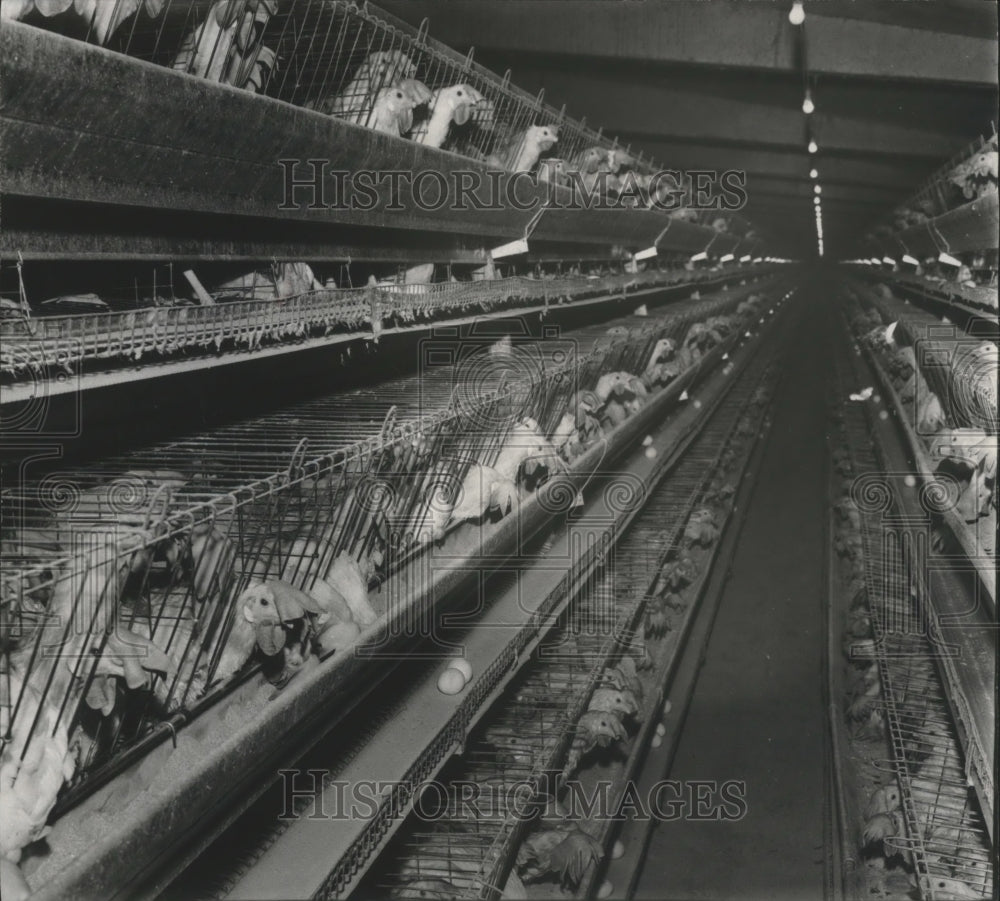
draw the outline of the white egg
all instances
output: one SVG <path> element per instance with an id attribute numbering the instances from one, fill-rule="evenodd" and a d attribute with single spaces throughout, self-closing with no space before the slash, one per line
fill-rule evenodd
<path id="1" fill-rule="evenodd" d="M 463 657 L 459 657 L 451 660 L 447 664 L 449 668 L 453 668 L 459 670 L 462 674 L 466 683 L 472 679 L 472 667 L 468 660 Z"/>
<path id="2" fill-rule="evenodd" d="M 661 736 L 657 735 L 654 735 L 651 742 L 651 746 L 654 748 L 659 748 L 662 744 L 663 740 Z"/>
<path id="3" fill-rule="evenodd" d="M 461 671 L 452 667 L 449 667 L 443 671 L 439 677 L 437 685 L 438 689 L 443 693 L 449 695 L 453 695 L 462 691 L 465 686 L 465 677 Z"/>
<path id="4" fill-rule="evenodd" d="M 672 709 L 672 701 L 667 700 L 663 707 L 663 712 L 665 716 L 670 713 Z"/>
<path id="5" fill-rule="evenodd" d="M 651 435 L 647 435 L 643 441 L 643 446 L 646 447 L 650 446 L 653 442 L 653 439 Z"/>
<path id="6" fill-rule="evenodd" d="M 657 735 L 663 737 L 667 731 L 665 727 L 662 723 L 658 723 L 655 729 Z"/>
<path id="7" fill-rule="evenodd" d="M 611 858 L 616 860 L 622 858 L 625 852 L 625 846 L 620 840 L 616 840 L 613 845 L 611 852 Z"/>
<path id="8" fill-rule="evenodd" d="M 597 898 L 604 899 L 610 898 L 614 890 L 613 885 L 610 880 L 605 880 L 601 885 L 597 893 Z"/>
<path id="9" fill-rule="evenodd" d="M 650 446 L 646 448 L 645 453 L 646 458 L 651 460 L 656 458 L 657 454 L 656 448 Z"/>

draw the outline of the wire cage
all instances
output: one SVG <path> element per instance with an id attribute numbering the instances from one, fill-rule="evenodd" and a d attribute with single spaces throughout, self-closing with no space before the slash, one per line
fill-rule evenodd
<path id="1" fill-rule="evenodd" d="M 509 72 L 501 77 L 474 63 L 472 51 L 465 57 L 429 37 L 427 21 L 416 29 L 367 3 L 318 0 L 89 0 L 48 19 L 41 13 L 55 11 L 51 3 L 39 9 L 29 0 L 11 14 L 43 27 L 52 28 L 148 62 L 336 116 L 352 123 L 398 135 L 410 134 L 413 140 L 513 170 L 532 167 L 540 154 L 552 151 L 563 160 L 578 160 L 592 147 L 612 152 L 611 168 L 627 166 L 639 173 L 649 173 L 652 164 L 544 102 L 543 94 L 534 97 L 512 86 Z"/>
<path id="2" fill-rule="evenodd" d="M 705 502 L 710 483 L 722 477 L 723 449 L 742 439 L 740 428 L 757 387 L 773 382 L 775 373 L 768 371 L 760 378 L 735 387 L 716 423 L 708 423 L 691 450 L 648 498 L 616 545 L 605 544 L 599 570 L 572 596 L 558 623 L 543 639 L 522 671 L 478 724 L 459 755 L 448 764 L 438 783 L 446 798 L 430 812 L 418 808 L 380 859 L 378 870 L 358 891 L 366 896 L 476 898 L 517 896 L 519 876 L 529 858 L 520 852 L 521 842 L 553 828 L 565 830 L 582 849 L 601 847 L 612 824 L 608 818 L 581 816 L 565 780 L 588 766 L 591 750 L 580 716 L 593 709 L 602 689 L 620 689 L 622 660 L 650 662 L 642 616 L 648 596 L 681 549 L 684 524 L 697 504 Z"/>
<path id="3" fill-rule="evenodd" d="M 321 289 L 286 298 L 231 300 L 204 306 L 185 305 L 66 315 L 22 316 L 0 319 L 0 374 L 13 378 L 57 370 L 79 371 L 82 367 L 118 361 L 136 362 L 161 360 L 187 353 L 217 353 L 237 349 L 249 349 L 340 334 L 376 337 L 384 330 L 471 310 L 489 312 L 531 304 L 569 303 L 604 294 L 633 291 L 674 282 L 677 274 L 656 270 L 635 274 L 607 274 L 593 278 L 572 275 L 554 280 L 519 277 L 470 282 L 446 282 L 421 285 L 383 285 L 363 288 Z"/>
<path id="4" fill-rule="evenodd" d="M 993 846 L 967 768 L 939 668 L 942 647 L 930 639 L 941 635 L 922 570 L 915 560 L 914 542 L 900 542 L 894 552 L 887 551 L 884 520 L 895 515 L 895 501 L 888 495 L 884 516 L 862 515 L 860 521 L 863 576 L 872 635 L 864 657 L 877 666 L 880 695 L 873 715 L 887 730 L 891 758 L 874 762 L 884 775 L 886 785 L 899 786 L 899 806 L 889 812 L 898 831 L 885 840 L 886 856 L 898 855 L 914 873 L 922 899 L 994 896 Z M 849 405 L 842 421 L 854 473 L 871 473 L 880 471 L 866 415 L 861 407 Z M 837 397 L 844 396 L 844 373 L 838 369 Z M 905 521 L 896 519 L 895 528 L 905 527 Z"/>
<path id="5" fill-rule="evenodd" d="M 2 619 L 3 753 L 23 759 L 52 741 L 67 761 L 65 804 L 84 796 L 96 781 L 229 691 L 258 666 L 280 682 L 282 654 L 257 660 L 240 600 L 250 584 L 276 578 L 314 594 L 335 566 L 348 568 L 367 590 L 375 588 L 436 537 L 432 499 L 453 503 L 473 462 L 493 461 L 516 421 L 534 420 L 543 434 L 551 434 L 570 386 L 592 386 L 602 371 L 643 360 L 622 338 L 568 352 L 562 342 L 516 350 L 504 365 L 496 366 L 491 341 L 480 342 L 476 393 L 458 398 L 454 386 L 470 384 L 459 364 L 344 395 L 312 401 L 257 419 L 186 437 L 87 467 L 27 480 L 3 491 L 3 572 Z M 694 321 L 736 306 L 737 295 L 693 302 L 664 317 L 647 319 L 633 342 L 644 349 L 653 336 L 681 335 Z M 384 597 L 370 592 L 371 616 L 378 621 L 386 614 Z"/>
<path id="6" fill-rule="evenodd" d="M 998 145 L 996 126 L 992 125 L 989 134 L 980 136 L 958 152 L 930 176 L 917 192 L 894 210 L 889 219 L 875 228 L 875 233 L 893 234 L 927 223 L 944 214 L 975 199 L 997 191 L 996 161 Z"/>

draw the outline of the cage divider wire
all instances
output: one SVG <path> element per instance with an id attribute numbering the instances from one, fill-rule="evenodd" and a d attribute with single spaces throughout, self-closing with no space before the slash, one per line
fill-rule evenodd
<path id="1" fill-rule="evenodd" d="M 964 773 L 961 754 L 930 646 L 923 634 L 899 632 L 901 624 L 914 623 L 914 614 L 935 633 L 925 587 L 909 556 L 910 544 L 891 561 L 886 561 L 880 524 L 861 516 L 867 598 L 874 637 L 872 655 L 879 669 L 882 690 L 881 701 L 893 758 L 884 764 L 900 786 L 906 834 L 887 839 L 887 844 L 908 857 L 917 874 L 922 897 L 936 898 L 935 879 L 957 879 L 965 888 L 985 894 L 993 892 L 989 842 Z M 871 423 L 865 411 L 848 405 L 844 418 L 844 428 L 855 473 L 886 471 L 878 449 L 871 439 Z M 923 778 L 922 767 L 935 759 L 934 751 L 941 755 L 941 771 L 932 779 Z M 846 396 L 848 376 L 839 358 L 835 368 L 839 396 Z M 921 747 L 929 743 L 934 752 L 925 755 Z M 928 723 L 935 729 L 927 738 Z M 948 896 L 947 885 L 939 888 Z M 941 779 L 948 772 L 951 781 Z"/>
<path id="2" fill-rule="evenodd" d="M 517 701 L 492 717 L 489 725 L 479 727 L 486 750 L 479 752 L 486 770 L 512 753 L 523 762 L 517 773 L 518 781 L 528 780 L 534 787 L 531 794 L 536 796 L 565 756 L 573 737 L 573 726 L 601 680 L 604 668 L 633 646 L 646 599 L 668 558 L 675 553 L 682 526 L 704 493 L 727 444 L 736 434 L 743 404 L 760 381 L 732 391 L 725 401 L 731 421 L 721 428 L 704 427 L 700 440 L 708 449 L 704 456 L 689 451 L 659 486 L 641 516 L 655 506 L 657 522 L 665 512 L 675 522 L 672 536 L 655 555 L 651 555 L 644 536 L 639 556 L 656 556 L 649 570 L 626 569 L 628 573 L 649 582 L 645 592 L 636 592 L 633 585 L 618 597 L 617 613 L 606 603 L 608 571 L 591 579 L 589 592 L 585 590 L 565 612 L 561 634 L 569 637 L 574 653 L 545 655 L 546 644 L 540 645 L 534 658 L 537 663 L 526 668 L 509 692 Z M 422 859 L 414 867 L 410 858 L 401 872 L 411 878 L 427 873 L 466 887 L 461 896 L 488 897 L 499 893 L 511 865 L 523 824 L 523 809 L 508 812 L 489 852 L 482 855 L 480 869 L 467 886 L 473 869 L 465 861 L 456 875 L 454 862 L 439 857 L 428 863 L 426 846 L 421 846 Z M 490 777 L 475 764 L 477 752 L 466 750 L 457 766 L 462 785 L 470 781 L 482 783 Z M 683 503 L 671 489 L 683 469 L 691 473 L 685 479 Z M 576 684 L 566 665 L 580 662 L 581 651 L 589 663 L 577 672 Z M 638 519 L 628 526 L 621 543 L 628 546 L 629 534 L 642 532 Z M 540 712 L 552 708 L 554 718 L 545 719 Z M 405 897 L 405 886 L 396 886 L 394 891 Z M 531 731 L 531 722 L 539 723 L 538 735 Z M 585 636 L 594 639 L 584 647 L 580 643 Z M 533 713 L 534 704 L 542 705 Z"/>
<path id="3" fill-rule="evenodd" d="M 221 556 L 212 567 L 203 596 L 210 599 L 200 615 L 205 619 L 205 639 L 196 641 L 194 628 L 180 629 L 179 615 L 166 616 L 169 602 L 179 611 L 203 598 L 197 595 L 198 569 L 181 575 L 169 571 L 166 583 L 156 587 L 164 599 L 155 608 L 151 592 L 152 572 L 144 573 L 142 596 L 149 607 L 150 616 L 157 625 L 153 639 L 169 629 L 168 649 L 179 657 L 179 668 L 162 701 L 167 724 L 179 711 L 191 715 L 226 692 L 227 686 L 209 687 L 235 616 L 232 601 L 253 578 L 282 571 L 289 563 L 291 550 L 272 540 L 272 532 L 291 537 L 286 526 L 307 524 L 306 534 L 317 529 L 321 523 L 303 517 L 299 504 L 305 480 L 298 474 L 291 478 L 287 456 L 284 468 L 276 474 L 231 489 L 229 493 L 206 498 L 200 485 L 194 507 L 185 506 L 183 486 L 174 495 L 175 506 L 150 535 L 129 527 L 120 557 L 131 562 L 137 545 L 151 558 L 172 548 L 180 553 L 202 539 L 216 543 Z M 375 450 L 388 444 L 364 442 L 296 464 L 297 468 L 331 473 L 328 486 L 315 479 L 305 490 L 325 495 L 324 510 L 342 512 L 349 472 L 360 473 L 369 465 Z M 57 558 L 10 573 L 9 585 L 21 599 L 39 595 L 39 586 L 25 581 L 32 571 L 46 581 L 43 587 L 57 588 L 60 581 L 70 577 L 74 557 Z M 422 418 L 412 434 L 434 434 L 455 421 L 453 413 L 439 412 Z M 136 748 L 163 731 L 155 720 L 141 725 Z M 193 691 L 196 674 L 207 660 L 206 696 Z M 125 764 L 130 748 L 117 750 L 106 764 L 113 769 Z M 73 786 L 72 796 L 78 800 L 89 775 L 85 767 Z M 514 390 L 510 385 L 503 395 L 484 395 L 482 403 L 498 402 Z M 29 521 L 36 530 L 47 521 L 48 512 Z M 689 321 L 693 312 L 663 317 L 664 328 L 678 315 Z M 204 442 L 194 442 L 201 459 L 210 449 Z M 87 535 L 87 524 L 71 522 L 70 527 Z M 398 434 L 389 444 L 398 446 L 407 439 Z M 156 467 L 177 464 L 158 458 Z M 38 630 L 34 647 L 42 640 L 42 630 Z M 181 635 L 181 648 L 173 645 Z M 340 473 L 336 486 L 332 474 Z M 30 497 L 28 488 L 20 500 Z M 703 303 L 693 309 L 703 311 Z M 15 500 L 8 494 L 4 502 Z M 301 433 L 296 419 L 295 431 Z"/>

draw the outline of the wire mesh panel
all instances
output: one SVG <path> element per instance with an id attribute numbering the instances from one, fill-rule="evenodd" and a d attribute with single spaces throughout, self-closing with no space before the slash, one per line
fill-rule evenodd
<path id="1" fill-rule="evenodd" d="M 530 304 L 553 304 L 671 284 L 678 278 L 675 273 L 652 271 L 638 274 L 609 274 L 594 278 L 572 276 L 558 279 L 508 278 L 485 281 L 403 285 L 390 284 L 360 289 L 321 289 L 285 298 L 232 300 L 255 292 L 253 285 L 226 289 L 227 301 L 205 306 L 183 305 L 108 312 L 49 316 L 19 316 L 0 319 L 0 374 L 14 378 L 57 371 L 79 372 L 85 366 L 110 362 L 152 362 L 191 353 L 212 354 L 231 350 L 250 349 L 361 331 L 376 339 L 384 328 L 474 311 L 490 312 Z"/>
<path id="2" fill-rule="evenodd" d="M 868 485 L 872 494 L 863 498 L 879 508 L 861 516 L 859 521 L 866 611 L 872 637 L 856 644 L 857 653 L 876 664 L 878 697 L 870 716 L 888 734 L 891 759 L 876 762 L 896 792 L 881 790 L 879 805 L 869 804 L 869 812 L 885 816 L 892 834 L 884 839 L 886 857 L 899 855 L 914 872 L 922 898 L 992 897 L 994 892 L 993 849 L 967 769 L 938 668 L 942 653 L 946 653 L 925 578 L 922 557 L 928 551 L 919 534 L 919 524 L 907 521 L 897 510 L 891 488 L 871 480 L 884 469 L 876 455 L 868 419 L 862 407 L 849 404 L 842 419 L 853 472 L 861 477 L 854 485 Z M 837 361 L 837 397 L 846 396 L 847 377 L 843 361 Z M 864 491 L 856 491 L 859 502 Z"/>
<path id="3" fill-rule="evenodd" d="M 598 741 L 591 741 L 591 716 L 600 715 L 609 693 L 623 700 L 621 679 L 648 660 L 642 613 L 648 596 L 685 551 L 682 540 L 685 522 L 723 466 L 726 449 L 746 435 L 741 429 L 760 381 L 751 379 L 736 385 L 691 447 L 644 503 L 619 540 L 613 539 L 600 549 L 601 569 L 587 581 L 513 683 L 472 732 L 461 753 L 446 768 L 436 785 L 445 798 L 430 810 L 420 805 L 380 860 L 379 872 L 357 890 L 364 896 L 468 898 L 524 897 L 521 879 L 559 882 L 567 888 L 576 888 L 595 853 L 599 857 L 611 823 L 572 812 L 566 782 L 588 766 Z M 578 858 L 580 865 L 567 863 L 571 884 L 565 882 L 568 871 L 538 872 L 531 862 L 532 849 L 567 840 L 567 861 Z"/>
<path id="4" fill-rule="evenodd" d="M 426 21 L 418 30 L 368 4 L 329 0 L 85 0 L 60 16 L 69 4 L 38 4 L 28 1 L 8 14 L 174 70 L 333 115 L 348 122 L 442 148 L 517 171 L 529 169 L 555 146 L 561 159 L 577 160 L 594 147 L 618 155 L 609 159 L 607 172 L 612 175 L 625 166 L 649 173 L 651 161 L 635 157 L 612 141 L 512 85 L 508 74 L 500 77 L 428 37 Z"/>
<path id="5" fill-rule="evenodd" d="M 572 354 L 563 341 L 513 347 L 519 364 L 481 367 L 479 381 L 459 377 L 462 363 L 343 395 L 312 401 L 251 421 L 184 437 L 69 472 L 56 472 L 4 489 L 3 501 L 3 631 L 4 741 L 22 758 L 53 741 L 68 768 L 53 784 L 52 799 L 68 780 L 79 798 L 99 774 L 166 728 L 233 688 L 252 660 L 277 684 L 294 675 L 283 653 L 257 653 L 274 641 L 309 643 L 305 619 L 293 617 L 280 635 L 251 628 L 259 599 L 252 586 L 281 581 L 286 603 L 311 604 L 353 584 L 351 618 L 362 627 L 381 621 L 386 600 L 372 590 L 453 523 L 428 527 L 428 501 L 440 488 L 452 504 L 471 466 L 496 462 L 510 430 L 531 420 L 541 448 L 558 411 L 550 402 L 550 391 L 565 392 L 567 383 L 590 388 L 611 365 L 623 365 L 621 341 L 593 344 L 607 327 L 594 327 Z M 645 348 L 649 335 L 681 334 L 696 319 L 735 307 L 739 293 L 685 304 L 667 316 L 647 319 L 633 338 Z M 490 352 L 493 339 L 481 341 L 475 360 L 507 359 Z"/>

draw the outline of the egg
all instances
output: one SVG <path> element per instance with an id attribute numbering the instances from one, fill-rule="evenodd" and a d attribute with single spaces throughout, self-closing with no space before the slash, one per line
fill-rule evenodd
<path id="1" fill-rule="evenodd" d="M 611 858 L 615 860 L 620 859 L 625 854 L 625 846 L 620 840 L 616 840 L 613 845 L 611 852 Z"/>
<path id="2" fill-rule="evenodd" d="M 458 657 L 451 660 L 447 664 L 449 668 L 453 668 L 459 670 L 462 674 L 466 683 L 472 679 L 472 669 L 471 665 L 467 659 L 463 657 Z"/>
<path id="3" fill-rule="evenodd" d="M 667 731 L 665 727 L 662 723 L 658 723 L 655 730 L 658 736 L 663 737 Z"/>
<path id="4" fill-rule="evenodd" d="M 670 713 L 672 709 L 672 701 L 667 700 L 663 707 L 663 712 L 665 716 Z"/>
<path id="5" fill-rule="evenodd" d="M 650 446 L 646 448 L 645 453 L 646 458 L 651 460 L 656 458 L 657 454 L 656 448 Z"/>
<path id="6" fill-rule="evenodd" d="M 643 440 L 643 447 L 649 447 L 653 443 L 653 439 L 651 435 L 647 435 Z"/>
<path id="7" fill-rule="evenodd" d="M 659 735 L 654 735 L 651 742 L 651 746 L 654 748 L 658 748 L 661 747 L 663 740 Z"/>
<path id="8" fill-rule="evenodd" d="M 456 668 L 450 667 L 443 671 L 439 677 L 437 685 L 438 689 L 443 693 L 449 695 L 453 695 L 462 691 L 465 686 L 466 681 L 462 672 Z"/>
<path id="9" fill-rule="evenodd" d="M 601 885 L 597 893 L 597 898 L 602 899 L 610 898 L 614 890 L 612 882 L 606 879 Z"/>

